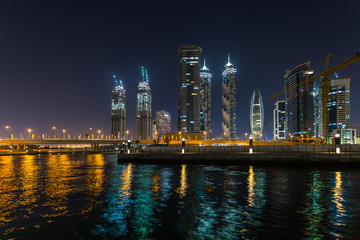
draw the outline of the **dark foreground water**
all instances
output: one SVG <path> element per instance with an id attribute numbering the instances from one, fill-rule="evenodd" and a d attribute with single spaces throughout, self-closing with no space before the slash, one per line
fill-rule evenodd
<path id="1" fill-rule="evenodd" d="M 273 167 L 241 166 L 169 165 L 151 165 L 117 164 L 116 154 L 76 154 L 74 155 L 50 155 L 6 156 L 0 157 L 0 239 L 143 239 L 286 239 L 360 239 L 360 169 L 277 168 Z"/>

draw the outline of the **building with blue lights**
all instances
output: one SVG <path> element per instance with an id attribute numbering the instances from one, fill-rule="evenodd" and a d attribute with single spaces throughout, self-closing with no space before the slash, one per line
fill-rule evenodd
<path id="1" fill-rule="evenodd" d="M 126 125 L 126 95 L 124 87 L 122 81 L 116 78 L 115 74 L 113 77 L 115 82 L 115 85 L 113 91 L 112 89 L 111 104 L 111 130 L 112 138 L 121 139 L 125 139 Z"/>
<path id="2" fill-rule="evenodd" d="M 204 66 L 201 68 L 200 73 L 200 86 L 199 90 L 200 120 L 200 129 L 204 134 L 204 138 L 207 139 L 211 137 L 210 135 L 211 131 L 211 81 L 212 75 L 209 70 L 206 66 L 205 63 L 205 58 L 204 60 Z"/>
<path id="3" fill-rule="evenodd" d="M 202 50 L 199 46 L 192 45 L 179 46 L 178 51 L 180 55 L 180 99 L 178 111 L 178 131 L 181 131 L 183 133 L 195 133 L 200 132 L 200 105 L 199 98 L 200 76 L 200 57 Z"/>
<path id="4" fill-rule="evenodd" d="M 350 78 L 334 78 L 330 79 L 330 83 L 329 102 L 327 107 L 329 114 L 329 133 L 333 135 L 334 129 L 343 129 L 350 128 Z"/>
<path id="5" fill-rule="evenodd" d="M 145 70 L 143 66 L 142 69 L 142 80 L 139 82 L 137 91 L 137 95 L 136 118 L 136 139 L 139 140 L 150 139 L 152 135 L 151 134 L 151 129 L 152 125 L 151 120 L 151 92 L 150 88 L 148 75 L 147 70 Z"/>
<path id="6" fill-rule="evenodd" d="M 235 139 L 236 137 L 236 88 L 235 79 L 237 70 L 230 62 L 230 57 L 228 54 L 228 61 L 226 65 L 225 64 L 225 69 L 222 73 L 223 80 L 222 81 L 222 113 L 223 117 L 222 126 L 223 131 L 224 139 Z"/>
<path id="7" fill-rule="evenodd" d="M 255 140 L 258 140 L 256 141 L 262 140 L 263 131 L 264 115 L 263 100 L 259 89 L 255 89 L 257 90 L 254 90 L 251 98 L 250 107 L 250 122 L 251 132 Z"/>

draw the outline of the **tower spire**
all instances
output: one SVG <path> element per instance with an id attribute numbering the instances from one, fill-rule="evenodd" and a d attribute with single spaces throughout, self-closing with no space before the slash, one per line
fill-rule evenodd
<path id="1" fill-rule="evenodd" d="M 230 62 L 230 54 L 228 52 L 228 64 L 232 64 Z"/>

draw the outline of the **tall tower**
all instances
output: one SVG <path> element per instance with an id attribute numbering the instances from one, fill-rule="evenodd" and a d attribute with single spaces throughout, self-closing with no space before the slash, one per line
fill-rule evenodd
<path id="1" fill-rule="evenodd" d="M 285 122 L 285 101 L 283 100 L 279 101 L 278 100 L 275 104 L 275 107 L 273 111 L 273 139 L 276 140 L 285 140 L 286 136 L 286 132 L 285 131 L 286 127 Z"/>
<path id="2" fill-rule="evenodd" d="M 230 55 L 228 55 L 228 62 L 225 66 L 225 69 L 222 73 L 223 80 L 222 83 L 222 104 L 223 106 L 222 111 L 223 119 L 222 126 L 224 137 L 224 139 L 236 139 L 236 95 L 235 74 L 237 71 L 230 62 Z"/>
<path id="3" fill-rule="evenodd" d="M 255 140 L 262 140 L 263 127 L 264 117 L 263 100 L 259 89 L 257 89 L 253 91 L 253 92 L 250 105 L 250 119 L 251 131 L 253 136 Z"/>
<path id="4" fill-rule="evenodd" d="M 142 79 L 139 83 L 138 85 L 137 96 L 136 119 L 136 139 L 138 140 L 142 140 L 151 138 L 151 92 L 150 88 L 148 75 L 147 70 L 146 71 L 142 65 Z"/>
<path id="5" fill-rule="evenodd" d="M 329 133 L 332 134 L 335 129 L 345 129 L 350 128 L 350 78 L 334 78 L 330 80 L 329 105 L 328 103 L 329 121 Z"/>
<path id="6" fill-rule="evenodd" d="M 297 137 L 312 138 L 314 134 L 314 118 L 313 113 L 314 109 L 313 94 L 313 82 L 307 82 L 298 86 L 296 85 L 303 82 L 310 78 L 314 72 L 309 70 L 310 62 L 307 62 L 291 68 L 286 71 L 284 77 L 284 88 L 287 89 L 291 88 L 291 90 L 285 93 L 286 109 L 286 121 L 287 131 L 286 131 L 289 135 L 285 136 L 289 138 L 292 136 Z"/>
<path id="7" fill-rule="evenodd" d="M 178 130 L 184 133 L 194 133 L 200 131 L 200 125 L 199 121 L 200 117 L 199 94 L 200 74 L 200 65 L 199 61 L 202 50 L 200 47 L 193 45 L 186 45 L 178 47 L 178 50 L 181 58 L 180 63 L 180 100 L 178 112 Z"/>
<path id="8" fill-rule="evenodd" d="M 121 80 L 116 79 L 116 78 L 115 74 L 113 77 L 115 82 L 115 85 L 113 91 L 112 89 L 111 104 L 111 130 L 112 138 L 121 139 L 125 139 L 126 125 L 126 97 L 125 90 L 123 84 Z"/>
<path id="9" fill-rule="evenodd" d="M 209 70 L 206 66 L 205 63 L 205 58 L 204 60 L 204 65 L 201 69 L 200 74 L 200 95 L 199 93 L 200 99 L 200 131 L 204 132 L 205 138 L 210 138 L 211 122 L 211 81 L 212 75 Z"/>

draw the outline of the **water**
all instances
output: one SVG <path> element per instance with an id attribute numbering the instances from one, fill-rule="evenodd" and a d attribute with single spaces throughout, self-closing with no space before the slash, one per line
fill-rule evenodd
<path id="1" fill-rule="evenodd" d="M 356 239 L 360 239 L 360 169 L 288 168 L 248 166 L 163 165 L 117 164 L 116 154 L 75 154 L 73 155 L 52 155 L 4 156 L 0 157 L 0 239 L 186 239 Z"/>

